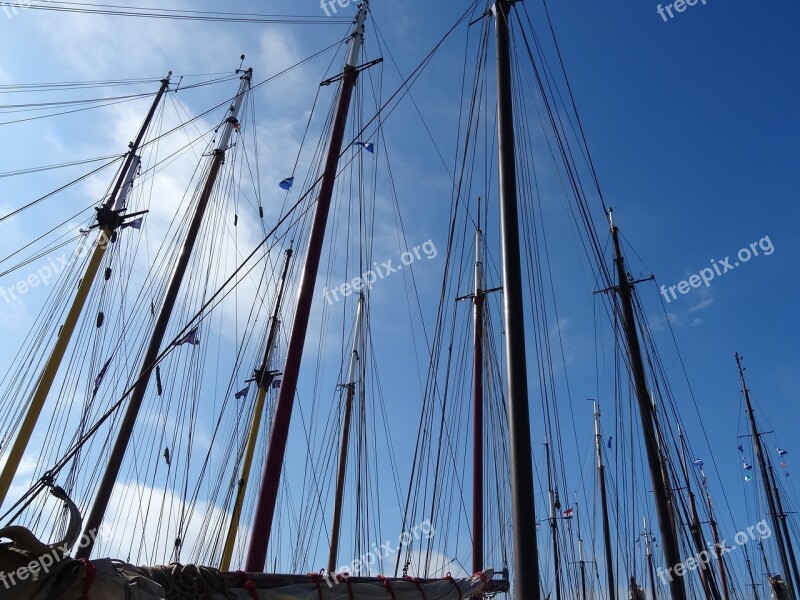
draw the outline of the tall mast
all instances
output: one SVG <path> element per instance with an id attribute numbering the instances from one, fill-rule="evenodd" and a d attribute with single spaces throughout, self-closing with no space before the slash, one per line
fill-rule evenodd
<path id="1" fill-rule="evenodd" d="M 759 600 L 758 585 L 755 581 L 755 577 L 753 571 L 752 562 L 749 556 L 749 552 L 746 545 L 743 546 L 745 561 L 746 565 L 750 582 L 749 587 L 751 587 L 753 591 L 753 596 L 754 600 Z"/>
<path id="2" fill-rule="evenodd" d="M 495 13 L 498 110 L 498 148 L 501 225 L 505 331 L 507 364 L 511 494 L 514 550 L 515 596 L 521 599 L 532 600 L 541 598 L 536 529 L 525 335 L 524 326 L 523 282 L 520 255 L 517 188 L 509 25 L 509 16 L 513 0 L 495 0 Z"/>
<path id="3" fill-rule="evenodd" d="M 301 278 L 295 317 L 289 341 L 281 385 L 276 403 L 276 409 L 263 472 L 246 564 L 246 570 L 250 572 L 261 572 L 265 564 L 279 488 L 281 471 L 283 463 L 304 345 L 306 336 L 327 223 L 352 94 L 358 75 L 358 60 L 364 36 L 364 26 L 369 7 L 369 0 L 364 0 L 359 8 L 354 31 L 349 42 L 349 49 L 342 76 L 338 100 L 332 124 L 329 146 L 306 253 L 306 261 Z"/>
<path id="4" fill-rule="evenodd" d="M 238 92 L 231 105 L 218 145 L 212 155 L 211 165 L 177 261 L 155 324 L 149 344 L 125 414 L 122 420 L 90 513 L 85 523 L 84 532 L 88 543 L 77 551 L 76 558 L 89 558 L 94 545 L 95 535 L 102 523 L 128 446 L 133 433 L 137 418 L 178 296 L 205 213 L 228 149 L 234 129 L 239 129 L 238 117 L 250 87 L 252 78 L 252 68 L 242 75 Z"/>
<path id="5" fill-rule="evenodd" d="M 53 349 L 37 382 L 28 410 L 6 459 L 0 478 L 0 506 L 3 503 L 16 473 L 62 362 L 113 234 L 123 223 L 124 201 L 139 167 L 138 151 L 164 95 L 168 89 L 171 76 L 171 72 L 161 82 L 161 86 L 136 138 L 130 145 L 111 193 L 103 206 L 97 209 L 98 237 L 84 275 L 79 282 L 75 297 L 62 326 Z"/>
<path id="6" fill-rule="evenodd" d="M 719 573 L 725 599 L 727 600 L 728 596 L 728 582 L 724 556 L 720 546 L 720 541 L 718 527 L 714 514 L 713 502 L 709 491 L 706 488 L 706 500 L 712 534 L 712 539 L 714 543 L 714 551 L 718 566 Z M 703 473 L 703 478 L 705 481 L 705 474 Z"/>
<path id="7" fill-rule="evenodd" d="M 280 310 L 285 291 L 288 272 L 293 252 L 291 246 L 285 253 L 285 260 L 276 298 L 276 302 L 270 322 L 270 326 L 265 346 L 264 360 L 254 374 L 258 387 L 257 396 L 247 442 L 245 455 L 243 461 L 241 475 L 237 488 L 237 492 L 228 532 L 220 564 L 220 570 L 225 572 L 229 570 L 240 521 L 242 508 L 248 484 L 268 391 L 275 374 L 269 371 L 277 341 L 280 324 Z"/>
<path id="8" fill-rule="evenodd" d="M 787 522 L 787 515 L 783 507 L 780 491 L 778 487 L 774 469 L 771 461 L 768 461 L 768 470 L 774 492 L 778 514 L 781 524 L 788 555 L 789 562 L 792 569 L 792 575 L 796 586 L 800 586 L 800 573 L 798 573 L 798 566 Z"/>
<path id="9" fill-rule="evenodd" d="M 749 420 L 753 442 L 754 452 L 758 461 L 763 485 L 768 504 L 771 519 L 778 547 L 782 567 L 784 571 L 786 584 L 793 598 L 796 598 L 795 586 L 790 569 L 786 543 L 784 536 L 784 531 L 779 520 L 779 513 L 770 483 L 770 479 L 762 444 L 761 435 L 757 427 L 756 421 L 741 362 L 741 358 L 737 351 L 734 356 L 736 360 L 746 406 L 746 410 Z"/>
<path id="10" fill-rule="evenodd" d="M 558 538 L 557 511 L 560 507 L 560 503 L 553 489 L 551 457 L 550 456 L 550 445 L 548 441 L 545 442 L 546 455 L 548 490 L 550 517 L 550 522 L 555 580 L 555 588 L 556 600 L 561 600 L 561 568 Z"/>
<path id="11" fill-rule="evenodd" d="M 473 549 L 472 572 L 477 573 L 484 569 L 484 478 L 484 423 L 483 388 L 483 343 L 485 292 L 485 285 L 483 273 L 482 234 L 479 223 L 475 238 L 476 250 L 475 281 L 473 301 L 474 305 L 474 345 L 473 368 L 473 451 L 472 521 L 473 535 Z M 480 207 L 478 211 L 480 221 Z"/>
<path id="12" fill-rule="evenodd" d="M 339 545 L 345 481 L 353 400 L 355 395 L 357 376 L 356 369 L 360 359 L 359 348 L 365 298 L 362 291 L 359 296 L 356 312 L 353 341 L 348 372 L 347 381 L 344 385 L 345 389 L 345 405 L 335 493 L 334 509 L 331 533 L 331 544 L 328 563 L 328 573 L 335 573 Z"/>
<path id="13" fill-rule="evenodd" d="M 587 589 L 587 579 L 583 548 L 583 541 L 581 531 L 580 521 L 581 513 L 578 509 L 578 505 L 577 498 L 575 498 L 574 505 L 576 509 L 576 519 L 578 540 L 579 563 L 581 582 L 581 600 L 588 600 Z"/>
<path id="14" fill-rule="evenodd" d="M 674 568 L 682 563 L 673 516 L 671 496 L 672 490 L 667 472 L 661 468 L 661 462 L 653 416 L 653 409 L 649 395 L 633 308 L 632 291 L 634 284 L 630 279 L 626 270 L 620 246 L 618 229 L 614 224 L 611 211 L 608 212 L 615 253 L 615 261 L 618 279 L 617 291 L 620 299 L 621 319 L 626 338 L 631 370 L 642 423 L 644 441 L 652 483 L 665 558 L 668 568 Z M 683 576 L 672 576 L 669 584 L 672 600 L 687 600 Z"/>
<path id="15" fill-rule="evenodd" d="M 679 438 L 682 451 L 682 469 L 689 500 L 691 521 L 690 532 L 699 556 L 705 556 L 703 552 L 707 551 L 698 514 L 695 495 L 692 489 L 688 465 L 688 450 L 682 430 L 679 425 Z M 720 596 L 713 578 L 706 562 L 698 561 L 700 564 L 699 568 L 705 594 L 708 599 L 720 600 Z M 729 600 L 726 578 L 724 572 L 724 568 L 721 564 L 721 571 L 724 595 L 724 600 Z"/>
<path id="16" fill-rule="evenodd" d="M 648 567 L 648 573 L 650 584 L 650 588 L 651 600 L 657 600 L 656 582 L 655 581 L 654 566 L 650 533 L 648 530 L 646 517 L 643 516 L 644 533 L 646 550 L 646 556 Z"/>
<path id="17" fill-rule="evenodd" d="M 617 592 L 614 580 L 614 570 L 612 552 L 611 532 L 606 488 L 605 471 L 602 454 L 602 437 L 600 425 L 600 412 L 599 403 L 594 402 L 595 431 L 598 476 L 600 488 L 601 503 L 604 543 L 608 593 L 609 600 L 616 600 Z"/>

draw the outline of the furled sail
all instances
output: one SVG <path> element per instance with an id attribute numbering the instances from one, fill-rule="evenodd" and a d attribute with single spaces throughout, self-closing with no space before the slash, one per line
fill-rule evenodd
<path id="1" fill-rule="evenodd" d="M 493 572 L 488 570 L 468 578 L 417 579 L 413 578 L 336 578 L 313 573 L 305 576 L 264 574 L 224 573 L 205 567 L 173 565 L 156 567 L 139 568 L 120 562 L 106 559 L 89 562 L 66 559 L 47 569 L 47 574 L 35 560 L 27 566 L 5 573 L 3 597 L 9 600 L 44 600 L 48 598 L 83 598 L 90 600 L 181 600 L 190 598 L 194 600 L 246 600 L 383 599 L 408 600 L 426 598 L 445 600 L 474 597 L 489 593 L 509 591 L 508 581 L 492 579 Z"/>

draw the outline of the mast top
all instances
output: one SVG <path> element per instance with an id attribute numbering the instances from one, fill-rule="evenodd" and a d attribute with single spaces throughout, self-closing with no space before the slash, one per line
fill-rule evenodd
<path id="1" fill-rule="evenodd" d="M 609 208 L 608 211 L 607 216 L 611 230 L 614 231 L 615 227 L 613 216 L 613 208 Z"/>
<path id="2" fill-rule="evenodd" d="M 347 59 L 345 64 L 345 68 L 353 68 L 357 67 L 360 50 L 363 44 L 366 18 L 369 8 L 369 0 L 364 0 L 359 6 L 359 10 L 355 22 L 355 28 L 350 41 L 350 46 Z"/>

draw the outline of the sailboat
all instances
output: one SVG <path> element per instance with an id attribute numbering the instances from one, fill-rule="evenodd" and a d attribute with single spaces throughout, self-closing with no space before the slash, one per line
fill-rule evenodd
<path id="1" fill-rule="evenodd" d="M 236 84 L 236 94 L 210 110 L 219 121 L 195 139 L 204 149 L 182 206 L 165 229 L 167 242 L 154 257 L 139 249 L 137 237 L 157 208 L 143 201 L 142 189 L 184 148 L 147 161 L 171 131 L 156 131 L 165 101 L 179 88 L 172 73 L 160 80 L 152 105 L 93 218 L 79 233 L 90 251 L 66 273 L 43 319 L 3 381 L 0 503 L 5 507 L 0 554 L 1 598 L 465 598 L 506 594 L 514 598 L 729 598 L 732 569 L 723 559 L 706 474 L 690 467 L 694 450 L 685 438 L 635 287 L 652 279 L 632 277 L 615 217 L 601 196 L 591 205 L 576 155 L 589 154 L 579 126 L 554 112 L 563 106 L 524 7 L 512 0 L 472 3 L 454 26 L 476 32 L 473 80 L 465 84 L 443 271 L 437 307 L 415 350 L 425 366 L 419 377 L 420 415 L 410 407 L 403 423 L 386 419 L 376 357 L 381 345 L 372 335 L 379 280 L 413 276 L 412 262 L 434 255 L 434 245 L 408 243 L 400 218 L 403 252 L 395 266 L 374 254 L 382 192 L 396 200 L 392 186 L 378 192 L 375 157 L 388 152 L 383 125 L 418 73 L 414 71 L 371 115 L 363 111 L 370 72 L 383 62 L 365 51 L 371 1 L 363 0 L 343 44 L 344 67 L 327 74 L 320 89 L 335 92 L 321 142 L 278 183 L 285 206 L 265 212 L 257 173 L 260 130 L 253 126 L 257 65 L 207 84 Z M 525 92 L 541 93 L 550 144 L 576 201 L 571 215 L 580 229 L 601 307 L 613 332 L 615 375 L 609 400 L 593 399 L 589 460 L 599 488 L 572 494 L 565 470 L 564 393 L 555 375 L 557 342 L 550 326 L 558 312 L 548 287 L 546 228 L 536 203 L 539 183 L 533 162 Z M 718 565 L 705 564 L 685 577 L 668 573 L 706 545 L 707 531 L 714 537 Z M 19 468 L 43 426 L 48 434 L 30 487 L 19 488 Z M 781 576 L 769 573 L 777 597 L 790 597 L 800 578 L 786 551 Z M 317 291 L 335 278 L 336 243 L 353 237 L 346 284 Z M 376 480 L 387 474 L 398 509 L 391 537 L 382 524 L 386 494 Z M 598 408 L 613 399 L 613 435 L 630 443 L 613 454 Z M 240 225 L 254 221 L 257 243 L 239 246 Z M 790 539 L 785 510 L 774 500 L 775 527 Z M 327 353 L 324 326 L 330 321 L 341 346 Z M 300 385 L 310 363 L 318 370 L 311 386 Z M 336 364 L 334 378 L 321 376 L 323 360 Z M 591 520 L 581 512 L 596 501 L 601 515 Z M 626 503 L 648 514 L 623 514 L 619 506 Z M 494 73 L 488 68 L 490 40 L 494 40 Z M 602 231 L 610 240 L 613 257 L 605 255 Z M 394 386 L 411 372 L 398 366 Z M 532 67 L 525 79 L 519 72 L 523 59 Z M 400 463 L 411 472 L 400 487 Z M 457 560 L 466 547 L 468 567 Z M 402 462 L 393 453 L 406 446 Z M 299 402 L 312 389 L 311 403 Z"/>

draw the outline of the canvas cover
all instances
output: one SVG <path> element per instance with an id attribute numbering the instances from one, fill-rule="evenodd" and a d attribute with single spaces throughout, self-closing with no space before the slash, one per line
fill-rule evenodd
<path id="1" fill-rule="evenodd" d="M 18 568 L 15 572 L 3 572 L 0 578 L 0 600 L 55 600 L 63 598 L 93 600 L 345 600 L 351 599 L 376 600 L 408 600 L 426 598 L 445 600 L 474 597 L 490 591 L 491 570 L 470 578 L 415 581 L 407 579 L 356 579 L 338 582 L 317 576 L 273 576 L 254 573 L 252 581 L 246 574 L 222 574 L 215 570 L 203 567 L 175 565 L 141 568 L 108 559 L 86 562 L 65 559 L 45 571 L 33 565 Z"/>

